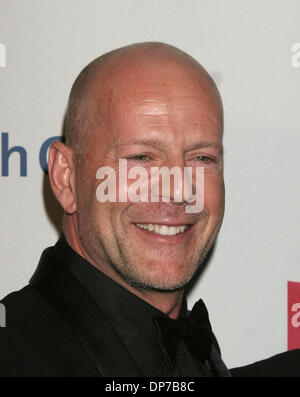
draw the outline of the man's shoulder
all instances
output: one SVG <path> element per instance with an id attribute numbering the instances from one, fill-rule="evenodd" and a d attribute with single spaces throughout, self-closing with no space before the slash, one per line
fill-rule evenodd
<path id="1" fill-rule="evenodd" d="M 3 317 L 5 320 L 5 324 L 0 330 L 0 376 L 41 376 L 38 355 L 32 344 L 35 337 L 32 332 L 32 338 L 28 339 L 26 329 L 28 330 L 32 321 L 32 315 L 28 316 L 28 313 L 36 310 L 37 306 L 40 306 L 42 301 L 38 293 L 31 286 L 26 286 L 20 290 L 12 292 L 1 300 L 2 307 L 4 311 Z"/>
<path id="2" fill-rule="evenodd" d="M 6 328 L 17 331 L 21 333 L 26 327 L 30 327 L 34 328 L 34 323 L 38 324 L 41 318 L 57 317 L 57 314 L 52 310 L 50 306 L 43 298 L 37 290 L 28 284 L 27 286 L 17 291 L 12 292 L 6 296 L 0 301 L 5 309 Z"/>
<path id="3" fill-rule="evenodd" d="M 19 290 L 11 292 L 0 300 L 0 304 L 1 303 L 7 308 L 9 307 L 12 311 L 17 310 L 19 309 L 20 305 L 21 304 L 30 305 L 37 300 L 41 300 L 41 296 L 39 294 L 32 286 L 28 285 L 26 285 L 26 286 Z"/>
<path id="4" fill-rule="evenodd" d="M 11 293 L 0 301 L 4 305 L 6 321 L 5 327 L 0 328 L 0 376 L 76 376 L 85 375 L 81 368 L 78 367 L 73 357 L 80 358 L 85 362 L 85 353 L 73 330 L 69 325 L 33 286 L 28 285 L 20 290 Z M 89 367 L 88 362 L 85 367 Z"/>

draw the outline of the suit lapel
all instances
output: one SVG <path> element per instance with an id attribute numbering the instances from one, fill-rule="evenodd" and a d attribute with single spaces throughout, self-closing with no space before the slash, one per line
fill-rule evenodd
<path id="1" fill-rule="evenodd" d="M 99 376 L 142 376 L 144 375 L 138 367 L 129 352 L 112 326 L 109 320 L 85 290 L 79 282 L 66 267 L 51 253 L 51 249 L 46 249 L 43 253 L 37 269 L 30 281 L 30 283 L 67 322 L 75 332 L 80 342 L 84 347 L 86 352 L 94 362 L 99 372 Z"/>

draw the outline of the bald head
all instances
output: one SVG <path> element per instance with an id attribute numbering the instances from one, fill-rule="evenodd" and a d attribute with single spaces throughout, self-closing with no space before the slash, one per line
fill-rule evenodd
<path id="1" fill-rule="evenodd" d="M 173 80 L 174 84 L 184 80 L 192 87 L 197 80 L 199 82 L 203 91 L 211 96 L 216 105 L 222 114 L 222 103 L 217 87 L 205 69 L 192 57 L 175 47 L 162 43 L 149 42 L 135 44 L 117 49 L 100 56 L 85 67 L 75 81 L 71 90 L 65 120 L 65 132 L 66 144 L 72 148 L 75 154 L 75 160 L 81 160 L 88 146 L 88 134 L 104 121 L 103 113 L 104 108 L 103 104 L 111 101 L 113 95 L 118 95 L 118 91 L 127 92 L 141 88 L 146 84 L 153 82 L 153 90 L 157 87 L 162 87 L 165 81 Z"/>

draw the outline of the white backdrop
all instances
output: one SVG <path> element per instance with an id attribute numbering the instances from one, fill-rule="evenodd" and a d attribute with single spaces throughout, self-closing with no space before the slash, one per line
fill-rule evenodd
<path id="1" fill-rule="evenodd" d="M 225 112 L 225 157 L 226 213 L 222 229 L 209 265 L 189 295 L 189 307 L 201 296 L 208 306 L 212 324 L 220 344 L 224 360 L 230 367 L 249 363 L 287 349 L 287 280 L 300 281 L 300 251 L 299 247 L 300 201 L 299 175 L 300 165 L 300 107 L 300 28 L 300 0 L 29 0 L 0 0 L 0 114 L 0 133 L 8 133 L 9 147 L 22 146 L 26 150 L 27 176 L 20 176 L 20 155 L 16 152 L 9 157 L 9 176 L 3 176 L 5 167 L 0 162 L 0 242 L 0 297 L 25 285 L 35 268 L 42 250 L 55 242 L 59 233 L 61 213 L 50 193 L 47 181 L 39 165 L 39 153 L 42 143 L 51 136 L 60 135 L 63 117 L 71 84 L 81 69 L 100 54 L 130 43 L 145 41 L 161 41 L 177 46 L 197 59 L 214 77 L 223 97 Z M 3 162 L 4 134 L 0 140 L 0 157 Z"/>

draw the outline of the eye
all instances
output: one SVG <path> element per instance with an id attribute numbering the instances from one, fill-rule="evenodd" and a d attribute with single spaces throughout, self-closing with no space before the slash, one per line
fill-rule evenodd
<path id="1" fill-rule="evenodd" d="M 196 160 L 199 161 L 206 163 L 216 163 L 216 159 L 209 156 L 204 155 L 200 155 L 196 157 Z"/>
<path id="2" fill-rule="evenodd" d="M 131 159 L 137 161 L 145 161 L 150 159 L 150 157 L 146 155 L 142 154 L 138 154 L 138 155 L 131 156 L 127 158 L 128 160 Z"/>

